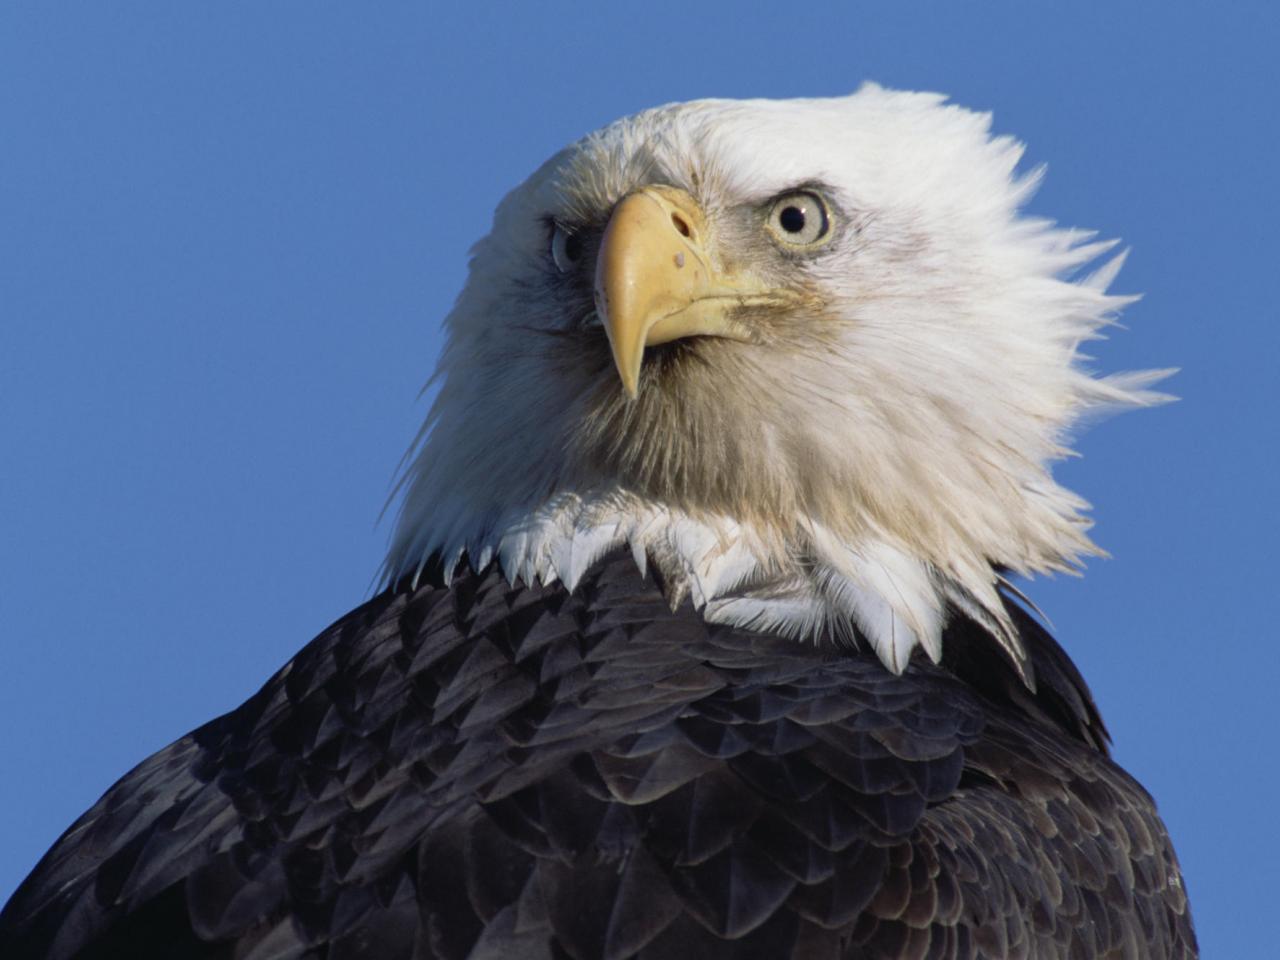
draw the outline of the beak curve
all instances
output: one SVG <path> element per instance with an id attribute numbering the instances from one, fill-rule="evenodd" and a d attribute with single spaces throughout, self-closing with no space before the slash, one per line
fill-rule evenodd
<path id="1" fill-rule="evenodd" d="M 714 336 L 746 341 L 754 339 L 749 328 L 734 319 L 738 307 L 779 303 L 790 299 L 784 291 L 768 290 L 748 281 L 726 277 L 713 267 L 707 248 L 706 218 L 698 204 L 687 192 L 668 186 L 649 186 L 626 196 L 616 205 L 602 237 L 596 265 L 594 291 L 596 308 L 610 341 L 614 361 L 625 392 L 633 399 L 637 396 L 645 347 L 691 336 Z"/>

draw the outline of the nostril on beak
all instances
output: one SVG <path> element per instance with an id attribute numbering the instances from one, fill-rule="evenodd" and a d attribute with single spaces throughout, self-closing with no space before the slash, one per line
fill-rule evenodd
<path id="1" fill-rule="evenodd" d="M 678 212 L 674 212 L 670 215 L 674 227 L 681 235 L 687 238 L 691 238 L 692 234 L 691 228 L 685 218 L 681 216 Z"/>

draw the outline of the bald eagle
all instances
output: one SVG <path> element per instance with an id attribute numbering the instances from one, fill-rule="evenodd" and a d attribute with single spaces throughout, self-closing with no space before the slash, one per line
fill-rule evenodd
<path id="1" fill-rule="evenodd" d="M 1021 145 L 942 97 L 866 87 L 848 98 L 795 101 L 705 101 L 661 107 L 614 123 L 561 151 L 503 200 L 447 323 L 435 400 L 404 472 L 384 591 L 314 639 L 243 705 L 173 743 L 124 776 L 58 840 L 0 914 L 0 954 L 6 958 L 375 958 L 641 960 L 748 958 L 1195 957 L 1196 944 L 1176 856 L 1149 795 L 1108 757 L 1107 734 L 1083 678 L 1006 578 L 1076 567 L 1093 552 L 1083 502 L 1050 476 L 1070 429 L 1092 410 L 1154 404 L 1160 371 L 1095 378 L 1077 352 L 1126 302 L 1106 292 L 1122 258 L 1087 272 L 1111 245 L 1019 214 L 1039 175 L 1018 173 Z"/>

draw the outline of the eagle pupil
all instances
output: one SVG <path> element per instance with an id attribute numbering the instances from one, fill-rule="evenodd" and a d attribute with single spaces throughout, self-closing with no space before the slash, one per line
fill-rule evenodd
<path id="1" fill-rule="evenodd" d="M 802 232 L 805 226 L 806 220 L 805 213 L 801 208 L 794 206 L 788 206 L 779 213 L 779 222 L 782 228 L 788 233 L 795 234 Z"/>
<path id="2" fill-rule="evenodd" d="M 580 237 L 576 235 L 569 235 L 565 240 L 564 251 L 567 258 L 571 261 L 578 261 L 582 252 L 582 241 Z"/>

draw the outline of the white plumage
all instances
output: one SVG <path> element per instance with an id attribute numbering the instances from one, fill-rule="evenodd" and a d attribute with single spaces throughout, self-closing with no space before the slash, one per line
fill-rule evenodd
<path id="1" fill-rule="evenodd" d="M 799 101 L 705 101 L 661 107 L 615 123 L 561 151 L 501 203 L 491 233 L 475 246 L 469 281 L 447 321 L 448 341 L 435 376 L 439 391 L 403 481 L 403 503 L 386 568 L 391 578 L 413 573 L 435 555 L 450 569 L 465 554 L 482 566 L 495 556 L 511 580 L 576 583 L 594 560 L 628 543 L 640 567 L 658 569 L 674 602 L 686 596 L 711 619 L 806 639 L 851 640 L 852 622 L 890 669 L 901 672 L 917 646 L 936 662 L 949 607 L 983 621 L 1016 661 L 1022 656 L 998 595 L 1001 568 L 1022 574 L 1075 569 L 1092 552 L 1085 502 L 1053 480 L 1049 464 L 1065 454 L 1067 433 L 1086 411 L 1153 404 L 1166 398 L 1148 390 L 1167 370 L 1095 378 L 1079 352 L 1128 300 L 1106 293 L 1123 255 L 1073 283 L 1073 275 L 1113 246 L 1019 213 L 1041 174 L 1016 172 L 1023 146 L 990 132 L 990 117 L 946 104 L 938 95 L 888 91 L 870 84 L 848 98 Z M 804 290 L 805 303 L 759 324 L 752 342 L 697 342 L 693 361 L 662 374 L 646 363 L 638 402 L 623 398 L 603 334 L 578 290 L 557 274 L 548 240 L 557 223 L 590 238 L 622 197 L 653 184 L 685 190 L 705 211 L 710 253 L 724 268 Z M 788 258 L 765 241 L 752 217 L 772 196 L 810 186 L 831 196 L 839 230 L 819 256 Z"/>

